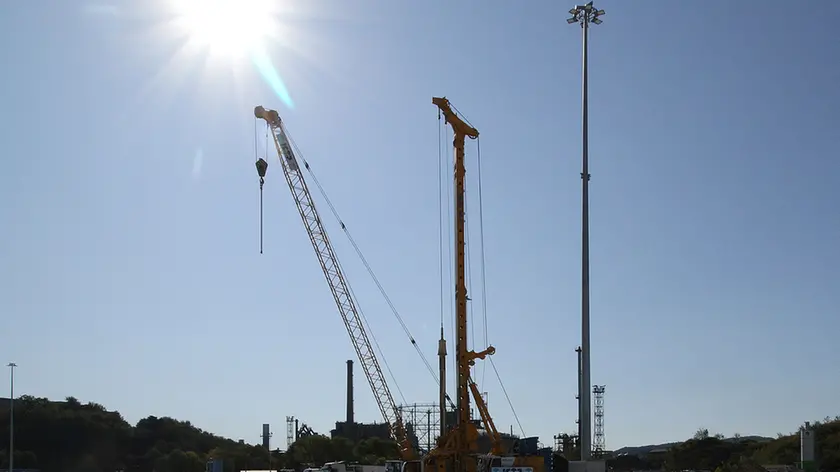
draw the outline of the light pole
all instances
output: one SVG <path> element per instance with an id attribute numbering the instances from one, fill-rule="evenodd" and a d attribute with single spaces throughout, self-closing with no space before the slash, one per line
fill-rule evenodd
<path id="1" fill-rule="evenodd" d="M 9 445 L 9 462 L 8 471 L 13 472 L 14 446 L 14 369 L 18 366 L 13 361 L 6 365 L 10 368 L 10 421 L 9 438 L 10 436 Z"/>
<path id="2" fill-rule="evenodd" d="M 602 23 L 600 16 L 604 15 L 606 11 L 596 9 L 591 1 L 584 5 L 577 5 L 569 11 L 572 16 L 566 20 L 568 24 L 580 23 L 583 35 L 582 110 L 582 220 L 582 289 L 581 315 L 582 323 L 581 358 L 582 362 L 579 410 L 581 460 L 588 460 L 591 456 L 591 416 L 590 341 L 589 284 L 589 204 L 588 184 L 590 177 L 588 169 L 588 31 L 590 23 L 598 24 Z"/>

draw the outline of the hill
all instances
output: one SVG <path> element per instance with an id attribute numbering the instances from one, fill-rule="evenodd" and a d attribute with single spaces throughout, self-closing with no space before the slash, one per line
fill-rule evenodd
<path id="1" fill-rule="evenodd" d="M 670 442 L 670 443 L 636 446 L 626 446 L 618 449 L 613 452 L 616 455 L 623 455 L 627 454 L 636 455 L 646 455 L 655 450 L 668 449 L 676 445 L 681 444 L 680 442 Z M 732 442 L 747 441 L 764 442 L 771 441 L 773 438 L 758 436 L 740 436 L 738 437 L 724 438 L 723 441 Z"/>
<path id="2" fill-rule="evenodd" d="M 24 395 L 15 401 L 15 468 L 39 469 L 43 472 L 111 472 L 118 470 L 129 472 L 204 472 L 207 460 L 211 458 L 224 460 L 226 471 L 300 468 L 304 464 L 338 460 L 364 460 L 370 463 L 398 457 L 397 447 L 392 441 L 368 440 L 355 444 L 343 438 L 331 439 L 317 435 L 299 439 L 286 453 L 268 451 L 259 446 L 241 443 L 203 431 L 187 421 L 149 416 L 132 426 L 116 411 L 110 411 L 96 403 L 83 404 L 73 397 L 58 402 Z M 0 402 L 0 445 L 9 445 L 9 420 L 7 403 Z M 0 450 L 0 469 L 8 468 L 8 449 Z"/>
<path id="3" fill-rule="evenodd" d="M 731 470 L 757 470 L 758 465 L 794 465 L 799 459 L 799 432 L 786 435 L 781 434 L 775 439 L 757 436 L 725 438 L 721 435 L 710 435 L 708 430 L 702 428 L 690 440 L 674 443 L 622 448 L 615 451 L 614 456 L 608 461 L 613 470 L 649 470 L 663 468 L 667 470 L 719 470 L 723 472 Z M 827 418 L 812 423 L 816 437 L 816 455 L 822 471 L 840 471 L 840 417 Z"/>

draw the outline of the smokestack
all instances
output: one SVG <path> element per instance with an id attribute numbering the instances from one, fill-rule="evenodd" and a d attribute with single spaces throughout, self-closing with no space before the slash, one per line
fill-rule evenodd
<path id="1" fill-rule="evenodd" d="M 262 437 L 261 435 L 263 447 L 267 450 L 271 449 L 270 448 L 270 439 L 271 435 L 270 430 L 270 425 L 268 424 L 263 424 L 262 427 Z"/>
<path id="2" fill-rule="evenodd" d="M 295 418 L 294 423 L 295 425 L 294 440 L 297 441 L 299 437 L 299 420 Z"/>
<path id="3" fill-rule="evenodd" d="M 354 425 L 354 414 L 353 407 L 354 403 L 353 380 L 353 360 L 347 360 L 347 369 L 346 414 L 346 421 L 347 425 Z"/>

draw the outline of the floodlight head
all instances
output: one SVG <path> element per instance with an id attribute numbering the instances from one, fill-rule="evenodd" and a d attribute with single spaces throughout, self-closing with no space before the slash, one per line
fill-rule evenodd
<path id="1" fill-rule="evenodd" d="M 583 5 L 574 5 L 576 6 L 568 11 L 573 16 L 567 19 L 567 24 L 581 23 L 581 26 L 585 28 L 590 23 L 597 25 L 601 24 L 603 21 L 599 19 L 600 16 L 605 14 L 605 11 L 597 9 L 593 6 L 594 1 L 590 1 Z"/>

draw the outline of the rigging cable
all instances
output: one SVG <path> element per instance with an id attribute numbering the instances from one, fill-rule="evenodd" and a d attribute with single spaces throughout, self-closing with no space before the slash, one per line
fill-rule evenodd
<path id="1" fill-rule="evenodd" d="M 391 383 L 393 384 L 404 404 L 408 403 L 399 385 L 393 372 L 384 355 L 378 340 L 375 335 L 356 295 L 349 281 L 345 280 L 348 288 L 350 297 L 353 299 L 357 310 L 371 340 L 372 340 L 380 359 L 386 370 L 391 378 Z M 338 217 L 337 212 L 311 169 L 308 162 L 303 158 L 302 153 L 289 134 L 284 123 L 283 127 L 290 142 L 296 153 L 296 157 L 301 160 L 330 208 L 346 233 L 346 230 L 342 220 Z M 340 260 L 336 260 L 340 270 Z"/>
<path id="2" fill-rule="evenodd" d="M 443 211 L 445 191 L 447 202 L 451 201 L 450 194 L 451 186 L 443 184 L 448 181 L 446 170 L 450 168 L 450 160 L 443 151 L 445 144 L 443 137 L 449 138 L 449 128 L 441 121 L 442 113 L 438 108 L 438 152 L 439 156 L 438 177 L 439 241 L 439 260 L 441 316 L 441 328 L 443 332 L 446 315 L 448 312 L 450 321 L 450 333 L 455 333 L 454 303 L 453 264 L 453 244 L 447 244 L 448 240 L 447 235 L 451 235 L 451 207 L 447 205 L 446 219 Z M 457 368 L 457 356 L 450 356 L 454 372 Z M 455 407 L 447 392 L 446 398 L 454 410 Z M 448 260 L 444 258 L 444 244 L 447 249 Z M 438 387 L 441 381 L 445 382 L 446 378 L 438 380 Z M 445 267 L 450 269 L 444 273 Z"/>
<path id="3" fill-rule="evenodd" d="M 484 235 L 483 200 L 482 189 L 481 166 L 481 159 L 480 136 L 476 139 L 477 151 L 477 186 L 479 210 L 479 233 L 481 273 L 481 301 L 483 320 L 483 338 L 485 346 L 489 346 L 487 306 L 486 273 L 486 261 Z M 482 385 L 486 376 L 486 363 L 482 363 Z"/>
<path id="4" fill-rule="evenodd" d="M 465 261 L 465 273 L 467 293 L 467 306 L 470 328 L 471 330 L 467 350 L 475 350 L 475 327 L 474 304 L 469 296 L 472 292 L 472 256 L 471 258 L 472 247 L 470 243 L 470 233 L 469 229 L 470 225 L 469 213 L 468 209 L 469 199 L 468 194 L 466 190 L 467 186 L 466 177 L 464 180 L 464 213 Z M 477 367 L 473 363 L 470 374 L 471 378 L 475 378 L 475 374 Z"/>
<path id="5" fill-rule="evenodd" d="M 439 261 L 440 293 L 440 314 L 441 330 L 445 329 L 444 328 L 445 296 L 444 267 L 443 247 L 444 243 L 443 216 L 443 172 L 442 133 L 441 112 L 438 108 L 438 204 L 438 213 L 439 239 L 438 243 Z"/>
<path id="6" fill-rule="evenodd" d="M 446 273 L 446 280 L 441 282 L 448 288 L 445 295 L 446 296 L 447 312 L 450 325 L 450 334 L 456 338 L 457 329 L 455 315 L 455 294 L 454 243 L 450 238 L 454 238 L 453 221 L 453 205 L 448 203 L 453 201 L 452 194 L 454 191 L 454 185 L 449 184 L 445 184 L 444 187 L 443 201 L 447 202 L 446 206 L 445 229 L 445 233 L 446 237 L 442 237 L 443 244 L 447 246 Z M 454 171 L 454 160 L 450 158 L 451 153 L 444 153 L 445 157 L 443 164 L 443 171 L 439 177 L 444 182 L 450 183 L 452 174 L 448 173 Z M 446 149 L 446 143 L 452 142 L 450 139 L 450 128 L 443 122 L 444 143 L 442 148 Z M 450 368 L 452 372 L 457 372 L 458 367 L 457 360 L 457 355 L 449 356 L 451 364 Z"/>
<path id="7" fill-rule="evenodd" d="M 513 414 L 515 420 L 524 438 L 526 435 L 523 428 L 515 409 L 505 387 L 498 370 L 493 360 L 492 356 L 488 356 L 488 358 L 500 384 L 503 393 L 510 407 Z"/>
<path id="8" fill-rule="evenodd" d="M 521 423 L 499 372 L 496 366 L 492 356 L 487 356 L 498 380 L 503 393 L 510 407 L 515 420 L 524 438 L 525 433 Z M 477 140 L 477 151 L 479 166 L 478 176 L 479 200 L 479 215 L 482 216 L 483 210 L 483 204 L 481 192 L 480 157 L 480 136 Z M 482 272 L 484 269 L 484 261 L 486 260 L 485 249 L 483 243 L 483 217 L 480 224 L 482 239 L 481 251 L 482 267 Z M 462 117 L 467 124 L 474 127 L 463 113 L 461 113 L 453 104 L 452 106 L 456 113 Z M 486 313 L 486 303 L 483 303 L 483 308 L 485 311 L 485 337 L 487 332 Z M 483 290 L 484 301 L 486 302 L 486 290 Z M 486 283 L 485 281 L 484 272 L 482 274 L 482 283 Z"/>
<path id="9" fill-rule="evenodd" d="M 298 147 L 291 136 L 288 136 L 290 142 L 296 153 L 297 157 L 301 160 L 316 186 L 348 239 L 362 263 L 373 280 L 394 315 L 400 324 L 412 345 L 420 356 L 427 369 L 435 380 L 439 385 L 439 380 L 437 375 L 425 356 L 393 303 L 361 250 L 330 199 Z M 396 380 L 388 367 L 380 348 L 379 350 L 384 362 L 396 386 Z M 365 322 L 372 337 L 374 337 L 374 343 L 378 345 L 365 317 L 363 316 Z"/>
<path id="10" fill-rule="evenodd" d="M 407 404 L 407 400 L 397 382 L 392 370 L 384 357 L 380 346 L 377 339 L 372 331 L 365 315 L 349 281 L 345 281 L 349 290 L 349 294 L 353 301 L 365 327 L 370 335 L 373 342 L 385 368 L 390 376 L 392 382 L 404 404 Z M 267 168 L 267 161 L 258 158 L 257 166 L 260 177 L 261 207 L 262 214 L 262 190 L 264 182 L 265 169 Z M 266 152 L 268 148 L 268 135 L 270 131 L 268 126 L 266 126 Z M 309 164 L 301 158 L 307 168 Z M 257 140 L 255 131 L 255 149 Z M 340 268 L 340 261 L 336 260 L 336 262 Z M 260 164 L 266 166 L 260 169 Z M 255 128 L 257 125 L 257 121 L 255 118 Z M 291 137 L 288 138 L 291 142 Z M 300 151 L 296 148 L 299 154 Z"/>

